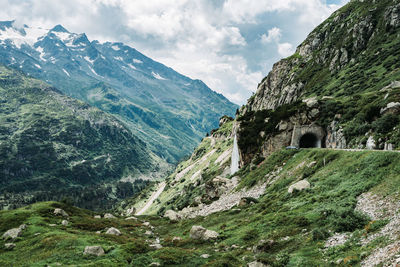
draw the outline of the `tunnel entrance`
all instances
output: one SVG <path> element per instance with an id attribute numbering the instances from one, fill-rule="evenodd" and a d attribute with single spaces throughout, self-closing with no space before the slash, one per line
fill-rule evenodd
<path id="1" fill-rule="evenodd" d="M 300 148 L 320 148 L 321 146 L 321 142 L 315 134 L 311 133 L 306 133 L 300 138 L 299 145 Z"/>

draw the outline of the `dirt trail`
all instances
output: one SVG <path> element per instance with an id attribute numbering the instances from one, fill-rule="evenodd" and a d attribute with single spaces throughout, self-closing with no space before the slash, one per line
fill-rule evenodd
<path id="1" fill-rule="evenodd" d="M 158 187 L 158 189 L 154 192 L 153 193 L 141 210 L 136 213 L 136 215 L 141 215 L 147 211 L 147 210 L 151 205 L 159 196 L 163 191 L 166 185 L 166 183 L 165 182 L 161 182 Z"/>

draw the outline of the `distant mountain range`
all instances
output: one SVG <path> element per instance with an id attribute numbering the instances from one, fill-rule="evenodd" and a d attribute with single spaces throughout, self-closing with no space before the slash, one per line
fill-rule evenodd
<path id="1" fill-rule="evenodd" d="M 39 28 L 32 28 L 25 25 L 21 28 L 15 27 L 13 21 L 0 22 L 0 63 L 13 68 L 21 70 L 31 76 L 45 81 L 55 86 L 68 95 L 82 100 L 112 114 L 125 123 L 133 133 L 147 143 L 151 150 L 169 162 L 175 162 L 184 156 L 190 154 L 201 138 L 212 129 L 217 127 L 219 117 L 223 115 L 233 115 L 238 106 L 232 103 L 222 95 L 213 91 L 200 80 L 193 80 L 145 56 L 136 50 L 122 43 L 101 43 L 97 41 L 90 41 L 85 34 L 71 33 L 59 24 L 50 30 Z"/>

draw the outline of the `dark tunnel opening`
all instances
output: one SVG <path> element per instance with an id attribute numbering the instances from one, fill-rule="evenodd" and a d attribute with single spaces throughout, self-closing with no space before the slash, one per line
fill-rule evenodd
<path id="1" fill-rule="evenodd" d="M 311 133 L 306 133 L 308 134 L 304 134 L 300 139 L 299 146 L 301 148 L 316 148 L 320 147 L 320 142 L 316 135 Z"/>

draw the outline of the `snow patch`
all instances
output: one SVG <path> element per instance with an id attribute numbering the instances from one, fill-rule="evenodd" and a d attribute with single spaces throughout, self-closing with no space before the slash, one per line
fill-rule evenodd
<path id="1" fill-rule="evenodd" d="M 102 76 L 97 74 L 93 68 L 89 66 L 89 68 L 93 74 L 95 74 L 97 76 L 102 77 Z"/>
<path id="2" fill-rule="evenodd" d="M 35 64 L 33 65 L 39 69 L 41 69 L 41 66 L 37 64 Z"/>
<path id="3" fill-rule="evenodd" d="M 113 45 L 111 48 L 116 51 L 119 51 L 120 49 L 117 45 Z"/>
<path id="4" fill-rule="evenodd" d="M 128 64 L 129 67 L 135 70 L 136 70 L 136 67 L 134 65 L 130 64 Z"/>
<path id="5" fill-rule="evenodd" d="M 91 60 L 88 56 L 85 56 L 84 59 L 93 65 L 94 61 L 95 60 Z"/>
<path id="6" fill-rule="evenodd" d="M 64 68 L 63 71 L 69 78 L 70 76 L 70 75 Z"/>
<path id="7" fill-rule="evenodd" d="M 141 64 L 143 63 L 143 61 L 136 59 L 131 60 L 134 62 L 132 63 Z"/>
<path id="8" fill-rule="evenodd" d="M 40 46 L 36 48 L 36 52 L 37 50 L 40 54 L 39 56 L 40 60 L 47 62 L 45 61 L 48 61 L 44 58 L 45 54 L 42 47 L 41 48 Z"/>
<path id="9" fill-rule="evenodd" d="M 166 79 L 159 75 L 159 74 L 152 71 L 152 74 L 154 78 L 161 80 L 166 80 Z"/>
<path id="10" fill-rule="evenodd" d="M 123 61 L 123 58 L 118 56 L 119 57 L 115 57 L 113 58 L 119 61 Z"/>

